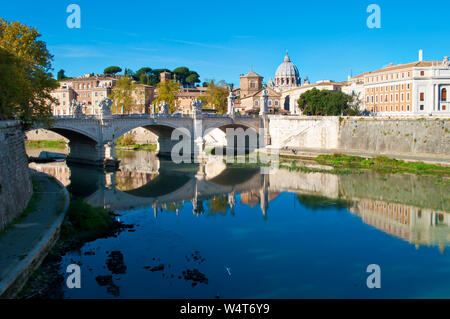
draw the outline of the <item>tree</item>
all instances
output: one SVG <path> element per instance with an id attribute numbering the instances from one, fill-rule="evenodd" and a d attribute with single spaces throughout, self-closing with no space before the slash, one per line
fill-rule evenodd
<path id="1" fill-rule="evenodd" d="M 229 92 L 228 86 L 220 85 L 216 84 L 213 79 L 208 83 L 205 98 L 209 105 L 213 106 L 217 111 L 218 113 L 222 114 L 226 113 L 227 109 L 227 99 Z M 220 81 L 219 83 L 224 83 L 224 81 Z"/>
<path id="2" fill-rule="evenodd" d="M 142 84 L 148 84 L 149 82 L 149 80 L 152 74 L 152 69 L 148 67 L 144 67 L 140 69 L 133 75 L 134 80 Z"/>
<path id="3" fill-rule="evenodd" d="M 188 77 L 186 79 L 186 83 L 194 87 L 195 83 L 200 83 L 200 77 L 198 73 L 194 71 L 190 71 L 190 73 Z"/>
<path id="4" fill-rule="evenodd" d="M 180 90 L 180 83 L 172 80 L 168 80 L 170 81 L 161 82 L 157 84 L 158 94 L 154 101 L 158 106 L 160 102 L 165 102 L 169 104 L 169 112 L 172 113 L 175 111 L 175 104 L 179 90 Z"/>
<path id="5" fill-rule="evenodd" d="M 0 118 L 5 119 L 21 119 L 25 129 L 37 122 L 41 122 L 47 125 L 50 125 L 51 110 L 50 105 L 55 101 L 50 94 L 52 90 L 58 87 L 58 83 L 52 76 L 50 72 L 53 57 L 46 48 L 45 42 L 39 40 L 40 34 L 36 29 L 17 22 L 9 22 L 1 18 L 0 20 Z"/>
<path id="6" fill-rule="evenodd" d="M 129 68 L 125 68 L 124 75 L 127 76 L 131 76 L 133 77 L 135 73 L 130 69 Z"/>
<path id="7" fill-rule="evenodd" d="M 62 68 L 59 72 L 58 70 L 57 76 L 57 80 L 59 81 L 63 80 L 67 78 L 65 75 L 65 72 Z"/>
<path id="8" fill-rule="evenodd" d="M 186 67 L 179 67 L 175 69 L 171 72 L 176 75 L 176 80 L 180 82 L 183 85 L 187 84 L 186 83 L 186 79 L 190 74 L 191 71 Z"/>
<path id="9" fill-rule="evenodd" d="M 106 68 L 105 67 L 104 74 L 107 75 L 114 75 L 121 72 L 123 70 L 120 67 L 116 66 L 111 66 Z"/>
<path id="10" fill-rule="evenodd" d="M 114 101 L 111 111 L 114 113 L 121 113 L 123 107 L 125 113 L 130 113 L 133 105 L 133 92 L 135 91 L 136 87 L 131 78 L 127 77 L 123 77 L 117 81 L 116 85 L 112 91 L 111 97 Z"/>
<path id="11" fill-rule="evenodd" d="M 319 90 L 315 88 L 306 92 L 301 95 L 298 104 L 299 107 L 305 115 L 331 116 L 348 115 L 357 115 L 358 113 L 357 107 L 353 106 L 353 97 L 341 92 L 337 91 Z"/>

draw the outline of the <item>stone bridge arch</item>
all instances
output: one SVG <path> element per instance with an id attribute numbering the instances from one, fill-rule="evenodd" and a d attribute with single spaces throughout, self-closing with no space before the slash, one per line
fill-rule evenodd
<path id="1" fill-rule="evenodd" d="M 221 146 L 228 149 L 232 148 L 234 152 L 238 151 L 238 153 L 243 146 L 242 152 L 251 152 L 259 147 L 260 129 L 259 121 L 243 121 L 231 119 L 224 120 L 208 121 L 203 125 L 203 138 L 207 139 L 208 136 L 217 130 L 223 131 L 223 135 L 222 139 L 225 144 Z M 233 129 L 232 136 L 227 129 Z"/>

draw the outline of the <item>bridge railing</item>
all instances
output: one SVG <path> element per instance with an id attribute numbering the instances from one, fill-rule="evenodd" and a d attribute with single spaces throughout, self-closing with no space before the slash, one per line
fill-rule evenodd
<path id="1" fill-rule="evenodd" d="M 146 119 L 169 118 L 193 118 L 197 115 L 191 114 L 184 114 L 180 113 L 174 114 L 144 114 L 139 113 L 135 114 L 124 114 L 102 115 L 87 115 L 87 114 L 75 116 L 76 115 L 55 115 L 51 117 L 56 120 L 73 119 Z M 196 116 L 202 118 L 228 118 L 251 119 L 258 118 L 260 115 L 237 115 L 231 116 L 227 114 L 213 114 L 204 113 Z"/>

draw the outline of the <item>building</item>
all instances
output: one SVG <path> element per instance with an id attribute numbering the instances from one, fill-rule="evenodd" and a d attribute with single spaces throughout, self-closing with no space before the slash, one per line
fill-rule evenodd
<path id="1" fill-rule="evenodd" d="M 362 74 L 349 80 L 349 83 L 345 90 L 354 90 L 359 92 L 363 91 L 362 102 L 363 100 L 362 109 L 379 115 L 433 115 L 450 114 L 450 101 L 448 97 L 448 93 L 450 89 L 450 64 L 447 56 L 441 61 L 423 61 L 423 51 L 420 49 L 418 61 L 399 65 L 390 65 L 375 71 Z"/>
<path id="2" fill-rule="evenodd" d="M 252 69 L 248 73 L 240 76 L 240 83 L 239 108 L 235 110 L 245 113 L 249 113 L 254 110 L 259 112 L 259 109 L 263 92 L 263 77 L 256 73 Z M 269 87 L 267 88 L 269 95 L 268 100 L 269 110 L 272 109 L 272 111 L 280 106 L 280 93 L 275 91 L 273 88 Z"/>
<path id="3" fill-rule="evenodd" d="M 291 61 L 287 51 L 283 63 L 279 65 L 276 71 L 274 80 L 270 79 L 268 86 L 278 92 L 281 92 L 297 88 L 301 86 L 301 80 L 299 72 L 297 68 Z"/>
<path id="4" fill-rule="evenodd" d="M 303 93 L 314 88 L 321 90 L 339 91 L 345 86 L 346 82 L 338 83 L 328 80 L 319 81 L 314 84 L 310 83 L 307 77 L 302 81 L 297 67 L 292 62 L 287 52 L 283 61 L 277 68 L 274 79 L 269 80 L 267 88 L 269 93 L 268 104 L 270 113 L 295 114 L 302 114 L 297 105 L 298 100 Z M 251 70 L 249 73 L 240 76 L 240 100 L 239 98 L 240 107 L 244 113 L 256 112 L 259 111 L 259 106 L 261 99 L 263 88 L 263 77 Z"/>
<path id="5" fill-rule="evenodd" d="M 192 101 L 197 100 L 201 97 L 206 95 L 207 87 L 196 87 L 194 88 L 181 88 L 177 96 L 176 104 L 176 108 L 178 112 L 180 112 L 184 114 L 189 114 L 193 112 L 192 107 Z"/>
<path id="6" fill-rule="evenodd" d="M 99 114 L 99 105 L 100 101 L 107 97 L 110 97 L 119 77 L 114 76 L 96 75 L 87 74 L 82 77 L 75 78 L 59 82 L 61 86 L 50 94 L 57 100 L 51 106 L 53 114 L 58 116 L 65 115 L 72 115 L 72 110 L 71 105 L 74 100 L 83 103 L 83 113 L 89 115 L 94 115 Z M 154 87 L 142 84 L 136 84 L 136 88 L 132 94 L 133 103 L 132 108 L 132 113 L 148 113 L 150 109 L 150 105 L 154 98 Z"/>

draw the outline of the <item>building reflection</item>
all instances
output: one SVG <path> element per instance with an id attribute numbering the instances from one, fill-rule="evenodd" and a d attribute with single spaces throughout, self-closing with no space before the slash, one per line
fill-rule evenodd
<path id="1" fill-rule="evenodd" d="M 68 166 L 64 163 L 30 164 L 31 168 L 52 175 L 63 183 L 74 196 L 81 196 L 92 205 L 101 206 L 109 209 L 126 211 L 138 207 L 152 207 L 155 218 L 162 214 L 180 214 L 184 204 L 189 202 L 192 206 L 192 214 L 197 215 L 207 214 L 213 216 L 222 216 L 230 213 L 234 214 L 236 203 L 254 208 L 259 207 L 263 218 L 267 218 L 268 214 L 276 214 L 276 211 L 270 211 L 270 203 L 278 199 L 282 192 L 298 193 L 304 199 L 301 203 L 300 210 L 311 204 L 318 198 L 325 198 L 327 202 L 351 202 L 342 206 L 361 218 L 363 222 L 391 235 L 418 246 L 439 246 L 442 252 L 450 241 L 449 187 L 436 185 L 435 180 L 431 178 L 405 175 L 379 175 L 374 172 L 343 176 L 320 172 L 308 173 L 278 169 L 264 176 L 258 169 L 229 168 L 220 161 L 210 162 L 204 165 L 176 165 L 171 162 L 161 160 L 148 152 L 134 152 L 123 157 L 120 170 L 115 172 L 106 172 L 102 170 L 77 166 Z"/>
<path id="2" fill-rule="evenodd" d="M 350 209 L 351 212 L 361 217 L 364 223 L 373 226 L 386 233 L 402 239 L 417 246 L 418 247 L 422 245 L 431 246 L 439 246 L 442 253 L 446 246 L 450 241 L 450 214 L 444 212 L 410 206 L 403 204 L 388 203 L 381 201 L 366 200 L 358 200 Z"/>

